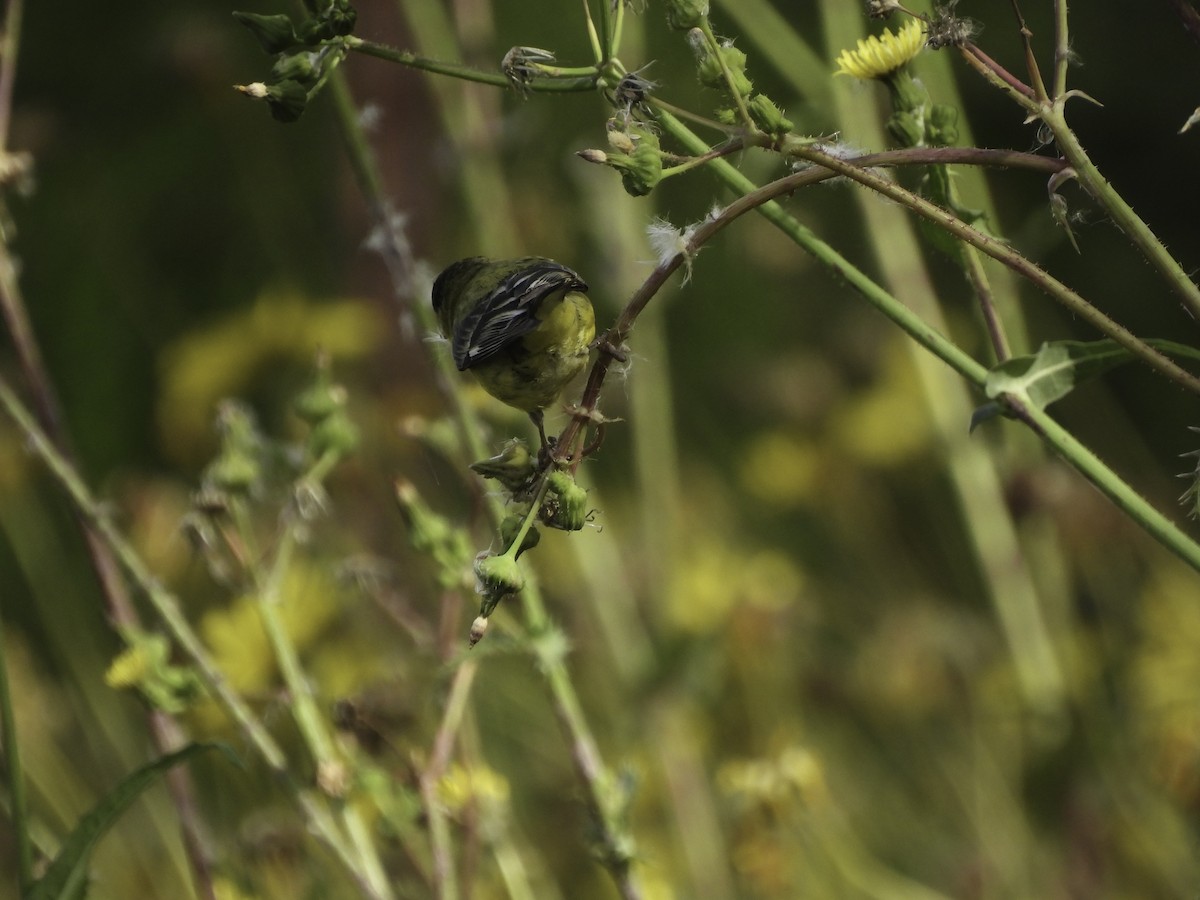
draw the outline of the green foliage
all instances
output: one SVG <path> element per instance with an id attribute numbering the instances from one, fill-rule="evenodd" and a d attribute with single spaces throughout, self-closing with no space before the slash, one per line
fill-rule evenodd
<path id="1" fill-rule="evenodd" d="M 212 744 L 192 744 L 169 755 L 147 764 L 129 775 L 80 819 L 47 869 L 26 895 L 26 900 L 77 900 L 87 895 L 88 887 L 88 866 L 93 850 L 106 833 L 140 795 L 162 775 L 199 754 L 218 748 L 233 756 L 227 748 Z"/>
<path id="2" fill-rule="evenodd" d="M 982 33 L 947 4 L 919 28 L 853 56 L 869 22 L 843 0 L 638 3 L 484 4 L 455 19 L 433 0 L 402 0 L 403 50 L 374 42 L 395 12 L 338 3 L 234 14 L 242 29 L 187 0 L 180 7 L 90 12 L 68 34 L 30 7 L 9 144 L 37 155 L 36 193 L 6 198 L 21 239 L 0 241 L 0 302 L 14 249 L 36 336 L 65 403 L 50 442 L 14 413 L 15 395 L 0 381 L 0 405 L 20 426 L 0 432 L 0 612 L 12 699 L 3 731 L 22 746 L 30 810 L 19 831 L 70 886 L 94 872 L 97 896 L 231 897 L 710 897 L 1182 896 L 1200 882 L 1193 811 L 1200 800 L 1195 527 L 1170 505 L 1176 455 L 1196 456 L 1190 409 L 1194 296 L 1179 276 L 1200 238 L 1178 204 L 1194 173 L 1172 109 L 1192 108 L 1190 67 L 1157 20 L 1144 40 L 1084 9 L 1058 47 L 1051 7 L 1029 9 L 1030 55 L 1005 4 L 977 4 Z M 538 450 L 527 418 L 471 386 L 436 347 L 429 273 L 474 255 L 561 258 L 589 282 L 599 332 L 588 375 L 544 411 L 549 438 Z M 105 787 L 140 764 L 162 727 L 236 742 L 254 777 L 237 777 L 215 759 L 189 768 L 193 806 L 151 791 L 117 819 Z M 131 602 L 102 607 L 84 547 L 54 490 L 64 486 L 103 543 L 117 547 Z M 1106 101 L 1087 123 L 1101 178 L 1061 113 L 1076 84 Z M 99 853 L 77 853 L 71 824 L 99 802 L 113 821 Z M 264 79 L 241 88 L 293 127 L 273 128 L 228 92 L 239 72 Z M 967 435 L 971 409 L 985 395 L 1006 418 Z M 100 38 L 111 50 L 103 79 L 85 65 Z M 997 72 L 995 59 L 1045 62 L 1042 72 Z M 1120 208 L 1127 189 L 1162 242 Z M 21 162 L 0 154 L 0 183 L 12 187 Z M 1187 472 L 1186 513 L 1196 510 L 1197 471 Z M 180 824 L 212 866 L 190 862 Z M 25 352 L 10 363 L 40 393 Z M 922 28 L 953 53 L 921 52 Z M 19 867 L 0 841 L 0 872 Z M 1075 45 L 1090 65 L 1065 69 Z M 992 94 L 957 92 L 981 79 Z"/>

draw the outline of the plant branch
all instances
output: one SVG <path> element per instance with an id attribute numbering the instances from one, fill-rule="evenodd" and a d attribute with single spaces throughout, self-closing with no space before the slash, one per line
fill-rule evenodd
<path id="1" fill-rule="evenodd" d="M 507 76 L 499 72 L 487 72 L 459 63 L 443 62 L 419 56 L 411 52 L 355 37 L 346 37 L 346 47 L 362 54 L 420 70 L 507 89 L 513 87 Z M 535 79 L 523 84 L 521 89 L 539 92 L 584 92 L 594 90 L 599 77 L 598 73 L 585 77 Z"/>

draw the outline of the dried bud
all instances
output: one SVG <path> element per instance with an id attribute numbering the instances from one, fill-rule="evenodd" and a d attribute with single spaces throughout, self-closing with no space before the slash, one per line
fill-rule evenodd
<path id="1" fill-rule="evenodd" d="M 469 635 L 469 646 L 474 647 L 484 636 L 488 627 L 489 619 L 481 615 L 477 617 L 472 623 Z"/>
<path id="2" fill-rule="evenodd" d="M 608 164 L 608 156 L 604 151 L 596 149 L 584 149 L 576 152 L 576 155 L 588 162 L 596 164 Z"/>

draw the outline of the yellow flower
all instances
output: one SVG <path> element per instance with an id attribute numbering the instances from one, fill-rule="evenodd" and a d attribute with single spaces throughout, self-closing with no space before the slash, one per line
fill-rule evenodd
<path id="1" fill-rule="evenodd" d="M 916 19 L 911 19 L 894 34 L 888 28 L 878 37 L 873 36 L 857 42 L 857 50 L 844 50 L 836 60 L 838 68 L 835 74 L 844 74 L 863 79 L 879 79 L 887 77 L 907 64 L 923 49 L 925 41 L 922 23 Z"/>

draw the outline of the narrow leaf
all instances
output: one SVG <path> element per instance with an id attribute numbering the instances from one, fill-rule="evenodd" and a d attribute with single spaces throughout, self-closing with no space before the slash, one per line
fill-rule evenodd
<path id="1" fill-rule="evenodd" d="M 194 743 L 144 766 L 127 777 L 80 820 L 43 876 L 26 895 L 25 900 L 65 900 L 82 897 L 86 887 L 87 869 L 91 853 L 100 839 L 140 794 L 161 775 L 173 767 L 204 751 L 219 748 L 229 752 L 223 745 Z"/>
<path id="2" fill-rule="evenodd" d="M 1082 383 L 1134 358 L 1132 353 L 1111 339 L 1090 342 L 1062 341 L 1044 343 L 1034 355 L 1015 357 L 991 369 L 985 385 L 986 396 L 994 400 L 1005 394 L 1016 395 L 1040 410 L 1065 396 Z M 1145 342 L 1169 356 L 1200 360 L 1200 349 L 1167 340 L 1151 339 Z"/>

